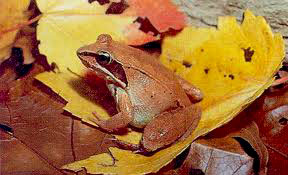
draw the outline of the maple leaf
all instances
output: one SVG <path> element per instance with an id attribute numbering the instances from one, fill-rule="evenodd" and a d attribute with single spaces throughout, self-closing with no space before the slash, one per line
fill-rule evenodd
<path id="1" fill-rule="evenodd" d="M 11 0 L 7 1 L 1 1 L 0 4 L 0 8 L 1 12 L 0 19 L 1 22 L 0 27 L 0 63 L 4 60 L 8 58 L 10 55 L 12 46 L 14 42 L 15 38 L 17 34 L 20 29 L 17 25 L 24 22 L 24 21 L 29 20 L 28 19 L 30 15 L 28 11 L 28 7 L 30 3 L 30 0 L 24 0 L 20 1 L 16 0 Z"/>

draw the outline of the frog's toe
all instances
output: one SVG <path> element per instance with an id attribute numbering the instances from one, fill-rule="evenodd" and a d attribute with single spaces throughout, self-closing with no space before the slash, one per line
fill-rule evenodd
<path id="1" fill-rule="evenodd" d="M 99 116 L 96 112 L 92 112 L 92 113 L 94 117 L 95 118 L 90 118 L 96 121 L 102 121 Z"/>
<path id="2" fill-rule="evenodd" d="M 98 113 L 95 113 L 93 112 L 94 117 L 90 117 L 89 120 L 97 125 L 101 128 L 105 128 L 106 124 L 105 120 L 100 119 L 97 114 Z"/>
<path id="3" fill-rule="evenodd" d="M 146 154 L 147 152 L 144 148 L 140 146 L 139 148 L 138 146 L 138 149 L 133 151 L 133 153 L 138 154 Z"/>

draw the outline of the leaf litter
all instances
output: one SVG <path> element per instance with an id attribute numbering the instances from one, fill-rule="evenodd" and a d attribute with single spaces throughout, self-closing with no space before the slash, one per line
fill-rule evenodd
<path id="1" fill-rule="evenodd" d="M 84 159 L 92 155 L 107 151 L 108 147 L 113 146 L 105 142 L 105 138 L 110 138 L 106 134 L 99 131 L 92 126 L 88 125 L 82 123 L 69 113 L 62 113 L 64 104 L 67 102 L 59 97 L 51 99 L 51 94 L 57 95 L 51 89 L 47 92 L 39 91 L 39 89 L 43 89 L 44 85 L 35 85 L 35 81 L 32 77 L 36 74 L 33 70 L 36 64 L 33 64 L 32 72 L 29 67 L 24 69 L 18 66 L 18 73 L 26 72 L 25 79 L 14 73 L 12 69 L 5 69 L 3 74 L 4 67 L 0 68 L 2 82 L 0 88 L 1 100 L 1 129 L 7 132 L 1 132 L 1 142 L 11 139 L 22 142 L 20 144 L 29 150 L 27 154 L 31 156 L 36 155 L 44 159 L 44 164 L 39 165 L 34 169 L 27 169 L 27 171 L 31 171 L 47 172 L 51 174 L 64 173 L 58 169 L 63 165 L 78 160 Z M 280 161 L 285 164 L 285 149 L 277 147 L 277 142 L 283 142 L 287 128 L 285 122 L 285 109 L 286 102 L 284 96 L 282 97 L 281 93 L 277 92 L 275 97 L 272 91 L 265 94 L 252 105 L 255 113 L 254 116 L 259 113 L 267 119 L 255 119 L 261 131 L 265 131 L 266 135 L 260 135 L 266 146 L 268 145 L 269 154 L 278 155 L 276 159 L 272 158 L 272 165 L 275 167 L 280 166 L 273 162 Z M 32 55 L 34 58 L 35 54 L 29 54 L 36 49 L 30 47 L 36 43 L 28 44 L 35 39 L 28 38 L 14 46 L 23 49 L 24 60 Z M 252 48 L 247 47 L 246 52 L 244 50 L 244 59 L 249 62 L 253 61 Z M 48 139 L 58 130 L 60 134 L 64 129 L 68 131 L 59 137 L 62 139 Z M 68 152 L 61 149 L 56 150 L 60 140 L 66 144 Z M 5 156 L 4 163 L 11 163 L 15 158 L 11 152 L 10 159 L 6 159 L 10 156 Z M 17 168 L 9 166 L 4 166 L 9 168 L 4 172 L 17 172 Z M 61 154 L 64 158 L 60 159 L 50 154 L 54 151 Z M 211 73 L 211 68 L 204 68 L 204 73 L 207 74 Z M 271 121 L 271 118 L 276 119 L 274 123 L 270 123 L 270 127 L 267 127 L 267 122 Z M 253 107 L 256 102 L 260 106 L 264 104 L 264 108 L 259 108 Z M 11 151 L 20 150 L 20 148 L 9 149 L 9 146 L 4 148 Z M 227 74 L 227 77 L 231 79 L 235 78 L 234 74 Z M 268 171 L 276 172 L 278 171 L 268 166 Z M 59 125 L 59 130 L 49 126 Z M 33 36 L 33 30 L 30 34 L 28 28 L 28 37 Z M 71 130 L 73 134 L 74 141 L 71 141 Z M 112 107 L 108 107 L 110 112 L 113 113 Z M 188 61 L 190 66 L 187 68 L 195 66 Z M 24 170 L 24 166 L 19 168 L 19 171 Z M 32 61 L 24 62 L 29 64 L 33 62 L 33 57 Z M 20 33 L 20 38 L 26 35 Z M 276 130 L 271 125 L 278 126 Z M 21 161 L 21 156 L 15 160 Z M 42 69 L 35 72 L 43 72 L 42 67 Z M 44 144 L 46 149 L 40 147 Z M 276 102 L 269 103 L 272 99 Z M 12 136 L 6 134 L 12 132 Z M 69 124 L 58 124 L 62 122 Z M 51 120 L 46 117 L 53 117 Z M 35 59 L 39 59 L 39 54 Z M 285 89 L 281 92 L 285 94 Z M 105 103 L 109 104 L 109 99 Z M 32 127 L 40 125 L 33 129 Z M 48 146 L 52 144 L 57 146 Z M 178 69 L 176 72 L 181 73 Z M 57 120 L 53 121 L 56 116 Z M 270 108 L 266 108 L 267 104 Z M 71 129 L 71 122 L 73 126 Z M 71 145 L 73 148 L 71 152 Z M 143 170 L 147 172 L 150 170 Z"/>

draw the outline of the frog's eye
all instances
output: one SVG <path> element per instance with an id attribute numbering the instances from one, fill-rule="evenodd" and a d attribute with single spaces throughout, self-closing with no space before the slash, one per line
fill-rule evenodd
<path id="1" fill-rule="evenodd" d="M 96 59 L 99 64 L 104 65 L 110 64 L 112 61 L 111 55 L 107 52 L 103 51 L 99 51 L 97 54 Z"/>

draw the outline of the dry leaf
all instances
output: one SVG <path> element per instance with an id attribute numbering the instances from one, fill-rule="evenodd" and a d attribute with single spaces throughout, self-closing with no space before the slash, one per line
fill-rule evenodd
<path id="1" fill-rule="evenodd" d="M 7 174 L 12 173 L 50 174 L 62 174 L 61 166 L 68 163 L 85 158 L 94 154 L 108 152 L 107 148 L 113 145 L 107 134 L 100 131 L 95 128 L 86 125 L 70 115 L 62 114 L 65 101 L 58 96 L 41 83 L 33 81 L 33 76 L 42 70 L 39 66 L 35 64 L 29 74 L 20 78 L 10 66 L 14 67 L 18 64 L 10 59 L 4 62 L 0 67 L 0 129 L 6 128 L 11 135 L 9 138 L 3 137 L 1 131 L 0 146 L 1 154 L 1 163 L 6 167 L 1 169 L 1 173 Z M 19 61 L 19 57 L 14 59 Z M 10 64 L 6 64 L 9 60 Z"/>
<path id="2" fill-rule="evenodd" d="M 8 134 L 1 130 L 0 131 L 0 141 L 1 149 L 6 151 L 2 151 L 0 152 L 1 164 L 1 174 L 38 174 L 48 174 L 61 175 L 62 173 L 57 170 L 57 169 L 50 165 L 39 156 L 36 154 L 24 144 L 16 138 Z"/>
<path id="3" fill-rule="evenodd" d="M 247 112 L 249 110 L 247 109 L 239 114 L 239 115 L 226 125 L 223 126 L 219 128 L 208 134 L 207 138 L 218 138 L 234 138 L 238 141 L 243 144 L 244 150 L 248 150 L 249 155 L 254 158 L 258 158 L 254 162 L 254 169 L 255 173 L 266 174 L 267 170 L 267 166 L 268 158 L 269 158 L 267 149 L 264 144 L 259 135 L 259 130 L 257 125 L 252 119 L 251 115 Z"/>
<path id="4" fill-rule="evenodd" d="M 88 173 L 121 174 L 143 174 L 152 172 L 156 172 L 179 154 L 196 138 L 226 123 L 242 110 L 247 105 L 260 95 L 273 81 L 273 74 L 279 67 L 284 54 L 284 45 L 281 36 L 278 34 L 274 36 L 266 22 L 262 17 L 255 17 L 251 12 L 247 11 L 242 26 L 238 25 L 233 17 L 221 17 L 219 23 L 219 30 L 213 29 L 203 29 L 187 28 L 175 37 L 169 37 L 164 40 L 162 60 L 167 66 L 171 68 L 203 90 L 205 98 L 202 104 L 204 110 L 200 123 L 196 129 L 189 138 L 182 142 L 177 143 L 166 149 L 160 151 L 149 157 L 135 154 L 129 151 L 123 150 L 116 148 L 110 148 L 111 153 L 118 160 L 114 166 L 106 166 L 112 164 L 112 159 L 109 154 L 102 154 L 96 155 L 84 160 L 73 163 L 62 168 L 78 171 L 85 167 Z M 50 57 L 50 62 L 56 62 L 61 72 L 55 74 L 53 72 L 41 74 L 37 78 L 43 82 L 68 101 L 68 105 L 64 108 L 80 118 L 84 121 L 87 121 L 87 117 L 94 117 L 91 113 L 95 111 L 100 114 L 108 117 L 107 113 L 92 100 L 94 99 L 89 99 L 91 88 L 83 83 L 78 76 L 85 70 L 78 59 L 72 56 L 76 52 L 69 49 L 60 51 L 63 59 L 59 59 L 60 55 L 55 52 Z M 138 134 L 130 133 L 125 139 L 135 142 L 142 136 Z M 43 52 L 47 54 L 53 52 L 51 42 L 50 47 L 47 46 Z M 52 35 L 51 38 L 57 39 L 53 43 L 53 49 L 55 45 L 62 42 Z M 72 38 L 65 38 L 63 41 L 70 43 Z M 77 91 L 74 87 L 80 87 Z M 192 68 L 186 68 L 192 65 Z M 253 36 L 257 33 L 257 37 Z M 68 69 L 72 71 L 65 71 Z"/>
<path id="5" fill-rule="evenodd" d="M 34 28 L 28 26 L 24 26 L 20 32 L 19 38 L 18 36 L 13 46 L 16 47 L 21 48 L 23 51 L 23 56 L 24 60 L 23 63 L 26 64 L 30 64 L 34 62 L 35 60 L 34 56 L 32 55 L 32 51 L 36 45 L 36 32 Z"/>
<path id="6" fill-rule="evenodd" d="M 0 4 L 0 9 L 1 13 L 0 18 L 1 23 L 0 26 L 0 63 L 4 60 L 8 58 L 10 55 L 11 49 L 14 42 L 16 36 L 20 28 L 17 28 L 17 25 L 24 22 L 24 21 L 28 20 L 29 16 L 29 13 L 27 12 L 29 4 L 30 4 L 30 0 L 20 0 L 22 1 L 16 0 L 11 0 L 7 1 L 1 1 Z"/>
<path id="7" fill-rule="evenodd" d="M 170 29 L 179 30 L 185 27 L 185 22 L 186 24 L 185 18 L 186 16 L 180 11 L 179 11 L 177 6 L 170 0 L 147 0 L 143 1 L 139 0 L 128 0 L 128 5 L 130 6 L 125 13 L 126 14 L 134 14 L 143 18 L 148 18 L 151 23 L 160 33 L 168 31 Z"/>
<path id="8" fill-rule="evenodd" d="M 253 106 L 249 107 L 249 116 L 252 117 L 259 127 L 260 132 L 260 136 L 267 148 L 269 153 L 268 170 L 268 174 L 285 174 L 287 170 L 288 162 L 288 144 L 287 139 L 288 127 L 287 122 L 288 104 L 287 97 L 288 93 L 287 92 L 288 89 L 286 85 L 284 88 L 277 89 L 272 88 L 265 92 L 262 97 L 256 100 Z"/>
<path id="9" fill-rule="evenodd" d="M 199 171 L 206 175 L 225 174 L 253 174 L 253 159 L 242 149 L 240 144 L 233 138 L 225 137 L 226 138 L 202 139 L 198 140 L 191 144 L 191 148 L 187 157 L 183 164 L 177 172 L 180 174 L 194 174 L 193 172 Z"/>

